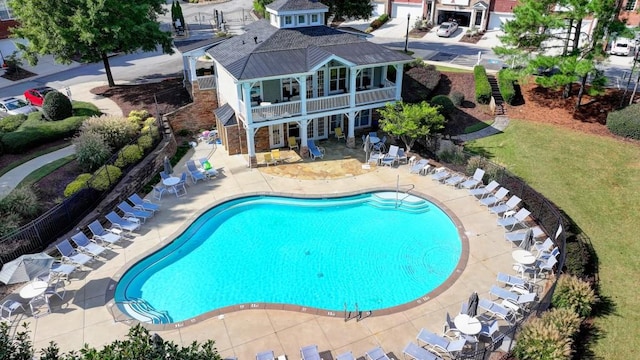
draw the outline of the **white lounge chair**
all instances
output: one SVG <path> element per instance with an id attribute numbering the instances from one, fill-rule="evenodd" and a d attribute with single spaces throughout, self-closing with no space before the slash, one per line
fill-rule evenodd
<path id="1" fill-rule="evenodd" d="M 75 266 L 70 264 L 66 264 L 56 260 L 51 266 L 49 270 L 49 278 L 66 279 L 64 280 L 70 281 L 70 275 L 76 270 Z"/>
<path id="2" fill-rule="evenodd" d="M 444 183 L 447 185 L 448 185 L 456 187 L 466 179 L 466 177 L 462 174 L 455 174 L 448 178 Z"/>
<path id="3" fill-rule="evenodd" d="M 545 241 L 543 242 L 538 241 L 533 244 L 530 251 L 534 251 L 539 254 L 542 252 L 547 251 L 554 245 L 553 240 L 550 239 L 552 238 L 547 237 Z"/>
<path id="4" fill-rule="evenodd" d="M 134 208 L 146 211 L 150 211 L 154 213 L 160 210 L 160 205 L 152 203 L 152 202 L 139 196 L 137 193 L 135 193 L 128 197 L 129 201 L 133 204 Z"/>
<path id="5" fill-rule="evenodd" d="M 494 195 L 490 195 L 486 197 L 479 200 L 480 204 L 489 207 L 505 199 L 509 191 L 506 188 L 502 187 L 498 189 Z"/>
<path id="6" fill-rule="evenodd" d="M 23 306 L 20 302 L 13 300 L 7 300 L 0 305 L 0 321 L 5 321 L 11 325 L 13 320 L 11 318 L 14 312 L 21 308 L 24 314 L 25 310 Z"/>
<path id="7" fill-rule="evenodd" d="M 450 340 L 444 337 L 438 335 L 427 330 L 422 328 L 417 336 L 418 343 L 422 342 L 421 341 L 430 346 L 431 349 L 439 353 L 443 352 L 447 354 L 451 357 L 455 357 L 456 353 L 459 353 L 463 348 L 467 341 L 464 337 L 456 340 Z"/>
<path id="8" fill-rule="evenodd" d="M 366 355 L 367 359 L 372 360 L 391 360 L 387 355 L 385 351 L 380 347 L 376 347 L 376 348 L 370 350 L 366 352 Z"/>
<path id="9" fill-rule="evenodd" d="M 546 259 L 542 259 L 537 261 L 533 266 L 528 266 L 520 264 L 514 264 L 514 270 L 519 271 L 523 277 L 525 273 L 529 275 L 533 274 L 534 282 L 535 283 L 538 277 L 543 275 L 546 272 L 553 273 L 553 269 L 557 263 L 557 257 L 553 256 Z"/>
<path id="10" fill-rule="evenodd" d="M 130 218 L 134 217 L 139 219 L 143 223 L 148 219 L 153 216 L 153 212 L 149 211 L 141 210 L 133 208 L 130 204 L 125 201 L 123 201 L 116 206 L 123 212 L 125 217 L 129 217 Z"/>
<path id="11" fill-rule="evenodd" d="M 483 322 L 482 325 L 480 333 L 477 335 L 482 336 L 489 338 L 493 342 L 498 339 L 500 335 L 499 328 L 499 324 L 497 320 L 494 320 L 487 323 L 488 322 Z"/>
<path id="12" fill-rule="evenodd" d="M 380 161 L 381 165 L 386 165 L 390 166 L 394 165 L 397 161 L 399 147 L 394 145 L 391 145 L 387 154 L 386 153 Z"/>
<path id="13" fill-rule="evenodd" d="M 412 342 L 409 342 L 403 350 L 403 354 L 412 359 L 417 360 L 441 360 L 442 358 L 435 354 L 427 350 Z"/>
<path id="14" fill-rule="evenodd" d="M 428 159 L 421 159 L 411 166 L 410 171 L 410 173 L 422 174 L 424 168 L 429 166 L 428 161 Z"/>
<path id="15" fill-rule="evenodd" d="M 59 251 L 62 257 L 62 260 L 73 264 L 79 267 L 84 265 L 93 259 L 91 256 L 79 252 L 71 245 L 70 241 L 66 239 L 56 245 L 57 250 Z"/>
<path id="16" fill-rule="evenodd" d="M 70 238 L 77 245 L 78 249 L 83 252 L 94 257 L 100 256 L 107 249 L 99 245 L 95 242 L 93 242 L 82 232 L 78 232 Z"/>
<path id="17" fill-rule="evenodd" d="M 122 239 L 122 236 L 120 235 L 121 231 L 117 229 L 112 229 L 106 230 L 98 220 L 96 220 L 88 225 L 89 230 L 93 233 L 93 239 L 98 240 L 104 245 L 108 246 L 113 244 L 117 242 Z"/>
<path id="18" fill-rule="evenodd" d="M 488 313 L 490 317 L 497 317 L 502 319 L 506 321 L 511 325 L 515 320 L 515 314 L 512 310 L 505 307 L 492 301 L 487 299 L 481 298 L 478 303 L 478 307 Z"/>
<path id="19" fill-rule="evenodd" d="M 440 167 L 435 169 L 435 172 L 432 176 L 431 174 L 432 180 L 442 182 L 449 178 L 452 174 L 445 168 L 444 167 Z"/>
<path id="20" fill-rule="evenodd" d="M 188 160 L 186 163 L 187 169 L 189 172 L 189 174 L 193 184 L 195 184 L 200 180 L 206 180 L 207 178 L 203 170 L 198 169 L 194 160 Z"/>
<path id="21" fill-rule="evenodd" d="M 500 203 L 489 208 L 490 212 L 498 215 L 506 213 L 510 211 L 512 211 L 518 206 L 521 201 L 522 200 L 518 197 L 514 195 L 505 203 Z"/>
<path id="22" fill-rule="evenodd" d="M 520 225 L 524 226 L 525 221 L 530 214 L 530 212 L 525 208 L 521 208 L 517 213 L 512 216 L 507 217 L 503 218 L 497 220 L 497 224 L 505 228 L 509 227 L 512 231 L 515 226 Z"/>
<path id="23" fill-rule="evenodd" d="M 477 168 L 474 173 L 474 175 L 470 178 L 469 178 L 460 184 L 459 185 L 460 188 L 468 189 L 472 189 L 478 187 L 482 182 L 485 172 L 483 169 Z"/>
<path id="24" fill-rule="evenodd" d="M 502 283 L 508 286 L 520 288 L 530 292 L 532 286 L 525 280 L 516 276 L 510 275 L 505 273 L 499 272 L 496 279 L 497 282 Z"/>
<path id="25" fill-rule="evenodd" d="M 256 356 L 256 360 L 275 360 L 274 352 L 270 350 L 268 351 L 259 352 Z"/>
<path id="26" fill-rule="evenodd" d="M 125 230 L 131 233 L 140 228 L 140 221 L 136 218 L 123 218 L 113 211 L 104 216 L 111 222 L 113 227 L 119 230 L 123 231 Z"/>
<path id="27" fill-rule="evenodd" d="M 469 190 L 470 195 L 477 197 L 481 199 L 492 194 L 500 185 L 499 183 L 495 181 L 491 181 L 486 187 L 478 187 Z"/>
<path id="28" fill-rule="evenodd" d="M 301 359 L 304 360 L 322 360 L 319 353 L 317 345 L 311 345 L 303 347 L 300 349 Z"/>
<path id="29" fill-rule="evenodd" d="M 352 353 L 353 352 L 349 351 L 338 355 L 335 360 L 355 360 L 355 358 Z"/>

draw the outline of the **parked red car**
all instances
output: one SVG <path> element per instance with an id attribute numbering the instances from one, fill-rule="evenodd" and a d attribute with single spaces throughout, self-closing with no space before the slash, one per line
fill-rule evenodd
<path id="1" fill-rule="evenodd" d="M 50 87 L 45 86 L 41 87 L 29 89 L 24 92 L 25 99 L 31 104 L 37 106 L 42 106 L 44 99 L 45 95 L 50 92 L 54 91 L 58 91 Z"/>

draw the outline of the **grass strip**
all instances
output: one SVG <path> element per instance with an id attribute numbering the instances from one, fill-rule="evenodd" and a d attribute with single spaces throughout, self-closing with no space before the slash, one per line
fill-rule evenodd
<path id="1" fill-rule="evenodd" d="M 46 176 L 50 174 L 61 167 L 67 164 L 75 159 L 75 155 L 70 155 L 63 158 L 58 159 L 43 166 L 37 169 L 25 177 L 16 187 L 29 186 L 35 183 Z"/>

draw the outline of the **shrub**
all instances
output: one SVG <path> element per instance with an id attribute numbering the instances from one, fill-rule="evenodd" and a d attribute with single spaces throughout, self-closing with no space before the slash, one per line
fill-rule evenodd
<path id="1" fill-rule="evenodd" d="M 23 114 L 17 115 L 9 115 L 1 119 L 0 120 L 0 131 L 5 133 L 12 132 L 18 129 L 26 120 L 27 116 Z"/>
<path id="2" fill-rule="evenodd" d="M 103 115 L 99 117 L 92 117 L 88 119 L 82 124 L 81 131 L 85 132 L 90 131 L 96 132 L 102 135 L 109 146 L 113 149 L 119 149 L 130 142 L 136 135 L 138 130 L 138 125 L 133 123 L 127 119 L 119 116 Z"/>
<path id="3" fill-rule="evenodd" d="M 437 95 L 431 99 L 430 103 L 435 106 L 439 106 L 439 110 L 441 114 L 448 118 L 456 109 L 451 99 L 445 95 Z"/>
<path id="4" fill-rule="evenodd" d="M 444 150 L 437 154 L 440 160 L 448 163 L 457 165 L 461 165 L 465 164 L 465 157 L 462 149 L 458 147 L 454 149 L 450 150 Z"/>
<path id="5" fill-rule="evenodd" d="M 543 319 L 538 318 L 534 318 L 524 325 L 517 339 L 513 352 L 517 359 L 522 360 L 567 360 L 571 358 L 571 341 L 570 337 L 566 336 L 564 331 L 553 326 L 549 326 Z"/>
<path id="6" fill-rule="evenodd" d="M 67 185 L 64 191 L 64 196 L 69 197 L 76 193 L 82 189 L 88 186 L 87 182 L 92 178 L 92 175 L 88 173 L 84 173 L 79 175 L 71 182 Z"/>
<path id="7" fill-rule="evenodd" d="M 20 226 L 23 221 L 19 214 L 13 213 L 0 213 L 1 218 L 2 216 L 2 221 L 0 221 L 0 238 L 10 234 L 17 230 Z M 0 322 L 0 324 L 4 324 L 4 322 Z"/>
<path id="8" fill-rule="evenodd" d="M 36 144 L 40 144 L 64 138 L 73 135 L 82 124 L 86 116 L 78 116 L 70 117 L 64 120 L 52 122 L 52 121 L 42 121 L 42 113 L 35 112 L 28 115 L 27 120 L 14 132 L 4 134 L 2 137 L 2 142 L 7 153 L 20 153 L 32 147 Z"/>
<path id="9" fill-rule="evenodd" d="M 377 29 L 380 27 L 389 20 L 389 16 L 387 14 L 383 14 L 381 15 L 373 21 L 371 22 L 370 26 L 372 29 L 373 30 Z"/>
<path id="10" fill-rule="evenodd" d="M 457 107 L 461 106 L 463 103 L 465 99 L 463 92 L 455 91 L 451 93 L 450 98 L 453 104 Z"/>
<path id="11" fill-rule="evenodd" d="M 559 278 L 551 300 L 552 305 L 556 308 L 566 308 L 571 309 L 584 318 L 588 317 L 591 313 L 593 306 L 597 300 L 597 296 L 589 283 L 581 280 L 574 276 L 564 275 Z"/>
<path id="12" fill-rule="evenodd" d="M 640 112 L 640 104 L 633 104 L 623 109 L 608 113 L 606 125 L 610 132 L 619 136 L 640 140 L 640 117 L 637 116 Z"/>
<path id="13" fill-rule="evenodd" d="M 153 145 L 153 139 L 151 135 L 144 135 L 140 137 L 137 142 L 140 147 L 145 151 L 152 147 Z"/>
<path id="14" fill-rule="evenodd" d="M 504 100 L 507 104 L 511 105 L 515 99 L 516 93 L 514 85 L 514 78 L 511 70 L 507 69 L 503 69 L 498 72 L 498 79 L 497 77 L 500 93 Z"/>
<path id="15" fill-rule="evenodd" d="M 491 97 L 492 89 L 487 77 L 486 70 L 483 66 L 474 66 L 475 91 L 476 95 L 476 101 L 481 104 L 489 104 Z"/>
<path id="16" fill-rule="evenodd" d="M 130 164 L 133 164 L 139 161 L 143 156 L 143 152 L 141 148 L 137 145 L 127 145 L 120 151 L 114 165 L 118 166 L 118 167 L 122 168 Z"/>
<path id="17" fill-rule="evenodd" d="M 112 185 L 116 184 L 122 175 L 122 171 L 117 166 L 109 165 L 105 165 L 100 168 L 93 173 L 93 177 L 90 181 L 90 186 L 95 189 L 99 191 L 105 191 L 109 189 Z"/>
<path id="18" fill-rule="evenodd" d="M 111 157 L 112 151 L 111 149 L 105 140 L 103 135 L 99 133 L 90 131 L 88 132 L 82 132 L 80 135 L 73 139 L 73 143 L 75 144 L 76 158 L 81 168 L 88 171 L 92 171 L 101 166 Z"/>
<path id="19" fill-rule="evenodd" d="M 554 327 L 560 331 L 563 332 L 574 340 L 577 335 L 583 320 L 571 309 L 552 309 L 544 313 L 541 318 L 544 323 L 549 327 Z"/>
<path id="20" fill-rule="evenodd" d="M 73 108 L 71 102 L 68 97 L 61 93 L 56 91 L 51 91 L 45 95 L 44 101 L 42 107 L 42 111 L 45 117 L 46 118 L 51 121 L 56 121 L 65 119 L 73 115 Z"/>
<path id="21" fill-rule="evenodd" d="M 38 215 L 39 209 L 39 202 L 36 194 L 31 187 L 25 186 L 15 188 L 0 201 L 0 210 L 4 213 L 14 213 L 24 218 L 32 218 Z"/>
<path id="22" fill-rule="evenodd" d="M 133 110 L 129 113 L 128 117 L 129 119 L 134 120 L 139 123 L 141 123 L 150 116 L 150 115 L 147 110 Z"/>

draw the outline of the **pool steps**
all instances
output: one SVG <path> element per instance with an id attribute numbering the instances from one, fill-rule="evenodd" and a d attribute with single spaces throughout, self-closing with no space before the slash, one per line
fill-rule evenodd
<path id="1" fill-rule="evenodd" d="M 171 323 L 172 321 L 167 311 L 160 311 L 155 309 L 143 299 L 134 298 L 126 301 L 116 303 L 121 306 L 121 310 L 137 320 L 145 323 L 158 324 Z"/>

